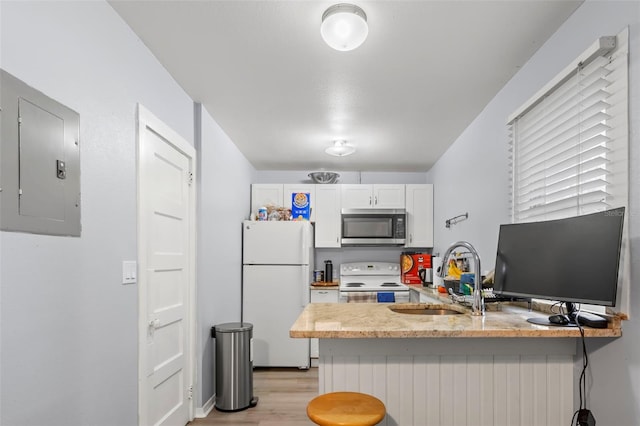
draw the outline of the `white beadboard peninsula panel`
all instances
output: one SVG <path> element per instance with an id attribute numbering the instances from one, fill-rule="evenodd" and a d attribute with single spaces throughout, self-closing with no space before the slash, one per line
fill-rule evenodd
<path id="1" fill-rule="evenodd" d="M 374 395 L 385 403 L 387 415 L 382 425 L 476 426 L 489 425 L 520 426 L 552 426 L 569 424 L 573 413 L 574 359 L 576 344 L 574 339 L 320 339 L 320 393 L 336 391 L 356 391 Z"/>

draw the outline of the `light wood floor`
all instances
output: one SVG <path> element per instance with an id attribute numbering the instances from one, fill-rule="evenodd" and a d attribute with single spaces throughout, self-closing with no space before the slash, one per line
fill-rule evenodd
<path id="1" fill-rule="evenodd" d="M 318 395 L 318 369 L 301 370 L 295 369 L 255 369 L 253 374 L 254 386 L 254 396 L 259 397 L 258 406 L 237 412 L 229 413 L 217 411 L 214 407 L 206 418 L 196 419 L 188 425 L 195 426 L 228 425 L 241 426 L 307 426 L 315 424 L 306 416 L 306 407 L 308 402 Z"/>

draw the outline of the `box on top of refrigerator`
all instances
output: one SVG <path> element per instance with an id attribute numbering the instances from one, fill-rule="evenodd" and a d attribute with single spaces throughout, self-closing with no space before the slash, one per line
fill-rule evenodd
<path id="1" fill-rule="evenodd" d="M 310 220 L 310 193 L 292 193 L 292 197 L 291 212 L 292 220 Z"/>
<path id="2" fill-rule="evenodd" d="M 428 253 L 403 252 L 400 259 L 401 269 L 401 282 L 405 284 L 423 284 L 432 282 L 432 255 Z"/>

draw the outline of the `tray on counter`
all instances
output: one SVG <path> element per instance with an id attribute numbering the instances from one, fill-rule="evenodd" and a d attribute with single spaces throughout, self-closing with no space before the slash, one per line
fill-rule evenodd
<path id="1" fill-rule="evenodd" d="M 339 283 L 338 281 L 333 281 L 331 282 L 313 282 L 312 281 L 311 286 L 318 287 L 336 287 L 340 284 Z"/>

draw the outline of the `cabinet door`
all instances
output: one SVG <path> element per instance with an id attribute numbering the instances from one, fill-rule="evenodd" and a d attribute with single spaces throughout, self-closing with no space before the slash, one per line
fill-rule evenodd
<path id="1" fill-rule="evenodd" d="M 405 184 L 375 184 L 373 187 L 373 206 L 376 208 L 398 208 L 402 209 L 405 208 Z"/>
<path id="2" fill-rule="evenodd" d="M 283 206 L 289 208 L 291 207 L 292 201 L 292 193 L 310 193 L 310 221 L 315 222 L 315 184 L 283 184 Z"/>
<path id="3" fill-rule="evenodd" d="M 315 207 L 315 248 L 340 247 L 341 219 L 340 212 L 341 208 L 340 203 L 340 188 L 338 185 L 322 184 L 316 185 L 315 196 L 316 200 Z"/>
<path id="4" fill-rule="evenodd" d="M 338 303 L 338 289 L 315 289 L 315 288 L 311 290 L 311 294 L 310 299 L 311 303 Z"/>
<path id="5" fill-rule="evenodd" d="M 341 191 L 341 209 L 371 208 L 373 205 L 372 185 L 352 184 L 344 184 L 340 185 Z"/>
<path id="6" fill-rule="evenodd" d="M 257 214 L 257 211 L 259 207 L 268 205 L 283 206 L 284 201 L 283 192 L 283 184 L 252 184 L 251 189 L 251 213 L 254 218 Z"/>
<path id="7" fill-rule="evenodd" d="M 338 289 L 312 289 L 310 299 L 311 303 L 338 303 Z M 317 338 L 310 338 L 310 354 L 311 358 L 319 358 L 319 342 Z"/>
<path id="8" fill-rule="evenodd" d="M 433 247 L 433 185 L 429 184 L 407 184 L 406 191 L 407 237 L 405 247 Z"/>

